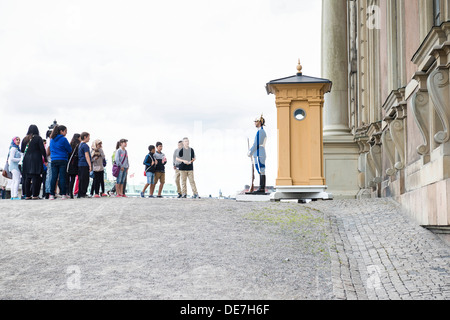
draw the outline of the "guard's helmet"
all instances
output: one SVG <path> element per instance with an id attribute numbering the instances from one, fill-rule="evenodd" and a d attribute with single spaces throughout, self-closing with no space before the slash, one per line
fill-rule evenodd
<path id="1" fill-rule="evenodd" d="M 261 126 L 265 126 L 265 120 L 262 114 L 260 117 L 256 117 L 255 120 L 255 122 L 260 122 L 261 124 Z"/>

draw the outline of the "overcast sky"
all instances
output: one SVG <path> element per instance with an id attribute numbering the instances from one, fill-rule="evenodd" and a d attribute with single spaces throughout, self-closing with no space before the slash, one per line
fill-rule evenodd
<path id="1" fill-rule="evenodd" d="M 304 75 L 320 77 L 321 0 L 215 0 L 169 1 L 130 0 L 126 1 L 0 0 L 0 166 L 4 166 L 11 138 L 16 135 L 23 138 L 30 124 L 37 124 L 43 137 L 48 127 L 54 119 L 68 127 L 69 142 L 74 133 L 89 132 L 92 140 L 101 138 L 109 161 L 107 171 L 111 175 L 110 157 L 118 140 L 126 137 L 131 165 L 129 173 L 136 173 L 135 183 L 144 181 L 142 162 L 147 152 L 148 145 L 161 141 L 164 145 L 163 152 L 171 159 L 178 140 L 188 136 L 199 160 L 194 164 L 197 186 L 201 195 L 218 195 L 220 189 L 227 195 L 233 195 L 251 181 L 251 163 L 247 155 L 247 137 L 252 144 L 256 131 L 253 125 L 254 118 L 263 113 L 267 121 L 268 142 L 267 185 L 274 185 L 277 172 L 277 137 L 275 96 L 266 94 L 265 84 L 271 80 L 295 75 L 298 57 L 302 62 Z M 173 183 L 172 165 L 166 165 L 166 182 Z"/>

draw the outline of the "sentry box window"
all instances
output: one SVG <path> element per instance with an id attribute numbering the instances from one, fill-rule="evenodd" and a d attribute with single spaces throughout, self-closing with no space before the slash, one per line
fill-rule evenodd
<path id="1" fill-rule="evenodd" d="M 294 113 L 294 118 L 299 121 L 303 121 L 306 117 L 306 112 L 302 109 L 297 109 Z"/>

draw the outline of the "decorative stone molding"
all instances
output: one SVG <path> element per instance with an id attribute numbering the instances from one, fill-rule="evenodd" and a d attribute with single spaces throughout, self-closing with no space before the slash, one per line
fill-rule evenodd
<path id="1" fill-rule="evenodd" d="M 376 173 L 373 175 L 375 176 L 373 180 L 376 184 L 382 181 L 382 163 L 381 146 L 378 144 L 373 144 L 370 149 L 370 154 L 373 161 L 374 167 L 376 169 Z"/>
<path id="2" fill-rule="evenodd" d="M 446 42 L 448 38 L 450 27 L 450 21 L 446 21 L 440 26 L 436 26 L 432 27 L 428 34 L 412 58 L 412 62 L 417 66 L 419 71 L 427 71 L 435 61 L 435 57 L 430 54 L 436 46 L 438 46 Z"/>
<path id="3" fill-rule="evenodd" d="M 399 104 L 393 107 L 393 112 L 395 112 L 395 118 L 401 120 L 405 119 L 407 116 L 407 102 L 404 100 L 402 100 L 402 101 L 398 103 Z"/>
<path id="4" fill-rule="evenodd" d="M 370 141 L 368 143 L 370 146 L 369 152 L 373 163 L 374 171 L 374 175 L 373 182 L 378 183 L 382 181 L 382 164 L 381 145 L 380 147 L 381 141 L 381 135 L 382 121 L 377 121 L 372 123 L 368 127 L 367 131 L 367 135 L 370 137 Z"/>
<path id="5" fill-rule="evenodd" d="M 406 115 L 406 109 L 405 92 L 405 88 L 401 88 L 392 91 L 381 108 L 385 110 L 385 121 L 390 120 L 397 118 L 403 119 Z"/>
<path id="6" fill-rule="evenodd" d="M 360 155 L 358 161 L 358 186 L 361 190 L 369 188 L 370 181 L 374 178 L 373 170 L 369 171 L 368 164 L 367 156 L 369 155 L 370 150 L 370 146 L 368 142 L 368 137 L 365 135 L 361 135 L 355 138 L 356 143 L 359 147 L 359 151 Z"/>
<path id="7" fill-rule="evenodd" d="M 385 153 L 386 153 L 390 166 L 386 171 L 387 176 L 394 176 L 396 172 L 395 165 L 395 148 L 389 128 L 382 133 L 382 134 L 381 138 Z"/>
<path id="8" fill-rule="evenodd" d="M 360 154 L 358 158 L 358 187 L 361 189 L 365 189 L 366 185 L 365 174 L 366 169 L 365 158 L 365 153 L 363 152 L 364 148 L 364 144 L 360 141 L 358 141 L 358 145 L 360 149 Z"/>
<path id="9" fill-rule="evenodd" d="M 366 154 L 366 185 L 368 188 L 372 188 L 376 187 L 376 180 L 375 182 L 376 174 L 376 170 L 373 159 L 370 153 L 370 152 Z"/>
<path id="10" fill-rule="evenodd" d="M 443 129 L 435 134 L 434 139 L 437 143 L 442 144 L 447 143 L 450 139 L 450 111 L 449 82 L 449 70 L 445 68 L 436 68 L 430 75 L 427 82 L 429 93 L 434 106 L 434 108 L 438 116 L 442 123 Z"/>
<path id="11" fill-rule="evenodd" d="M 430 123 L 429 96 L 428 92 L 424 90 L 420 90 L 413 95 L 411 102 L 414 119 L 423 137 L 424 142 L 425 143 L 416 148 L 418 153 L 423 156 L 429 154 L 430 150 Z"/>
<path id="12" fill-rule="evenodd" d="M 394 142 L 395 148 L 399 156 L 399 161 L 396 162 L 394 167 L 398 170 L 403 170 L 405 167 L 406 160 L 405 151 L 405 142 L 404 140 L 405 136 L 405 132 L 404 121 L 399 119 L 394 119 L 390 124 L 390 130 L 393 142 Z"/>

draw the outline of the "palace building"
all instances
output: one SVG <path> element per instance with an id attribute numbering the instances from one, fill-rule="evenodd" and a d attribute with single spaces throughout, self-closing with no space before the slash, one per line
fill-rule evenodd
<path id="1" fill-rule="evenodd" d="M 373 197 L 390 197 L 398 201 L 419 224 L 425 226 L 450 226 L 450 220 L 450 0 L 322 0 L 322 77 L 333 81 L 333 90 L 325 96 L 323 122 L 324 158 L 325 176 L 328 188 L 335 198 L 344 197 L 368 198 Z"/>

